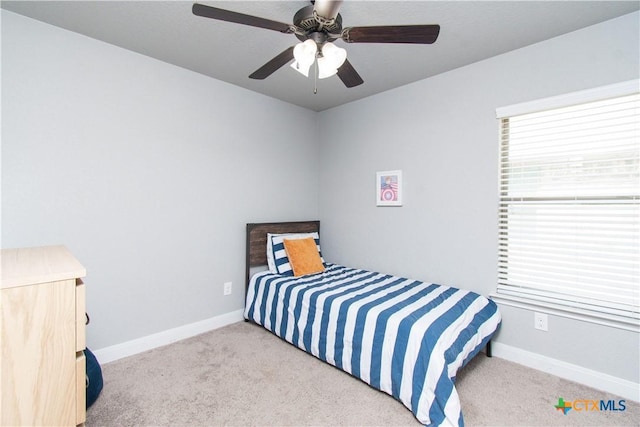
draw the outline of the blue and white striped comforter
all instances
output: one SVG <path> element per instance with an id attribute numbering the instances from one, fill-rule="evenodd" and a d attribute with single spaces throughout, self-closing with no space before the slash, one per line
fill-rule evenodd
<path id="1" fill-rule="evenodd" d="M 253 276 L 248 289 L 244 315 L 287 341 L 398 399 L 411 410 L 420 422 L 427 425 L 463 425 L 460 403 L 454 382 L 457 371 L 481 350 L 499 326 L 501 319 L 495 303 L 473 292 L 328 263 L 324 273 L 300 277 L 287 277 L 265 271 Z"/>

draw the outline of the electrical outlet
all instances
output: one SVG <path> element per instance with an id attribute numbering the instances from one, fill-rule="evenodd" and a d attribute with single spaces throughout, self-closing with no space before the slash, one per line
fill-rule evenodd
<path id="1" fill-rule="evenodd" d="M 232 294 L 232 282 L 225 282 L 224 285 L 224 295 L 228 295 Z"/>
<path id="2" fill-rule="evenodd" d="M 543 313 L 534 312 L 534 328 L 540 330 L 544 331 L 548 331 L 548 315 Z"/>

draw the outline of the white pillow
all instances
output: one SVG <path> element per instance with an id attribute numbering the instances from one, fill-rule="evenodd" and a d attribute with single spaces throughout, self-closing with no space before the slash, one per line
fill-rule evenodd
<path id="1" fill-rule="evenodd" d="M 315 240 L 321 259 L 324 265 L 320 249 L 319 235 L 316 231 L 311 233 L 291 233 L 277 234 L 267 233 L 267 261 L 269 269 L 274 274 L 293 275 L 283 243 L 284 239 L 295 240 L 311 237 Z"/>

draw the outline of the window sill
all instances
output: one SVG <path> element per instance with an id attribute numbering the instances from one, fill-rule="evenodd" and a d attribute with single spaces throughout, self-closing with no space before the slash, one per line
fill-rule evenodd
<path id="1" fill-rule="evenodd" d="M 539 312 L 601 325 L 625 330 L 637 333 L 640 333 L 640 322 L 629 318 L 601 313 L 540 301 L 507 295 L 492 293 L 489 297 L 498 304 Z"/>

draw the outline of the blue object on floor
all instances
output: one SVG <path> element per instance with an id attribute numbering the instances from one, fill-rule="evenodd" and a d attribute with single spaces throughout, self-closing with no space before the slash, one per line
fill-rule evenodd
<path id="1" fill-rule="evenodd" d="M 87 348 L 84 351 L 86 362 L 86 382 L 87 386 L 86 391 L 86 408 L 89 408 L 97 399 L 103 387 L 103 380 L 102 371 L 99 363 L 94 354 Z"/>

